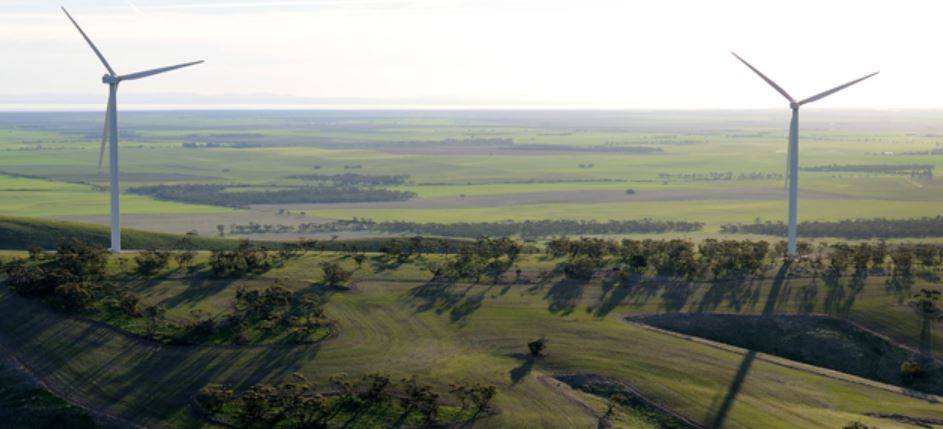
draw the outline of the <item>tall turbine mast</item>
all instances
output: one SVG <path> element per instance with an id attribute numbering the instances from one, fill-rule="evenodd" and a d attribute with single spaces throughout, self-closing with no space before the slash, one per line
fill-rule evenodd
<path id="1" fill-rule="evenodd" d="M 789 139 L 787 160 L 788 192 L 789 197 L 788 220 L 788 257 L 793 258 L 797 256 L 797 221 L 798 177 L 798 124 L 799 108 L 804 105 L 821 99 L 878 74 L 880 72 L 875 72 L 828 90 L 802 100 L 797 101 L 776 83 L 735 53 L 731 52 L 735 57 L 755 73 L 780 94 L 789 101 L 792 113 L 789 131 Z"/>
<path id="2" fill-rule="evenodd" d="M 106 140 L 109 144 L 109 151 L 111 227 L 111 251 L 116 253 L 121 251 L 120 210 L 120 200 L 118 154 L 117 99 L 117 92 L 120 81 L 134 80 L 202 63 L 204 61 L 198 61 L 170 66 L 124 75 L 118 75 L 95 45 L 64 7 L 63 11 L 79 32 L 104 66 L 107 72 L 102 78 L 102 83 L 109 85 L 109 94 L 99 160 L 99 171 L 101 168 L 104 156 Z"/>

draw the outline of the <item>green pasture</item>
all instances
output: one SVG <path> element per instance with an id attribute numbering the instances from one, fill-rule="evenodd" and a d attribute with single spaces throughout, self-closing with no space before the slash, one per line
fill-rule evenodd
<path id="1" fill-rule="evenodd" d="M 785 219 L 785 201 L 697 197 L 698 192 L 760 189 L 768 192 L 783 189 L 783 180 L 663 181 L 659 174 L 757 173 L 784 174 L 786 118 L 776 112 L 507 112 L 132 112 L 122 116 L 122 189 L 144 185 L 184 183 L 247 184 L 269 188 L 304 185 L 305 181 L 285 178 L 290 175 L 323 174 L 410 175 L 409 184 L 393 188 L 415 192 L 420 199 L 496 196 L 503 202 L 499 206 L 478 207 L 457 205 L 433 209 L 415 209 L 408 206 L 339 209 L 330 205 L 306 207 L 302 210 L 320 217 L 346 219 L 353 217 L 421 222 L 457 222 L 560 218 L 601 220 L 652 218 L 706 222 L 711 233 L 722 223 Z M 107 214 L 107 194 L 68 181 L 107 185 L 107 175 L 97 169 L 101 114 L 0 114 L 0 172 L 47 177 L 55 182 L 33 181 L 0 175 L 0 215 L 64 218 Z M 943 168 L 943 156 L 899 155 L 904 152 L 931 150 L 943 146 L 943 135 L 932 112 L 867 112 L 815 111 L 802 126 L 800 166 L 839 164 L 928 164 Z M 864 217 L 904 218 L 942 214 L 937 201 L 943 199 L 942 181 L 886 175 L 799 172 L 801 190 L 830 196 L 800 201 L 800 220 L 833 220 Z M 524 203 L 522 197 L 567 192 L 619 191 L 629 189 L 645 193 L 691 191 L 684 201 Z M 122 197 L 124 214 L 181 215 L 173 233 L 198 228 L 187 218 L 193 214 L 233 213 L 228 209 L 164 202 L 127 194 Z M 517 150 L 449 144 L 414 146 L 408 142 L 510 138 L 517 144 L 544 145 L 548 150 Z M 662 148 L 663 153 L 647 154 L 552 150 L 561 145 L 572 147 L 638 146 Z M 183 148 L 184 142 L 259 145 L 246 148 Z M 273 222 L 264 213 L 242 210 L 238 223 Z"/>
<path id="2" fill-rule="evenodd" d="M 73 402 L 150 426 L 213 427 L 187 411 L 193 394 L 207 383 L 227 383 L 240 390 L 256 382 L 285 380 L 296 371 L 323 385 L 331 374 L 343 372 L 354 378 L 378 370 L 398 378 L 414 375 L 444 391 L 454 381 L 484 382 L 498 385 L 497 414 L 479 421 L 474 427 L 594 427 L 599 419 L 553 385 L 553 375 L 591 373 L 618 380 L 677 413 L 706 426 L 719 422 L 724 428 L 795 428 L 836 428 L 856 419 L 886 428 L 903 428 L 907 425 L 864 416 L 868 411 L 937 418 L 943 415 L 939 403 L 906 395 L 898 388 L 734 348 L 711 346 L 624 322 L 624 315 L 667 312 L 784 313 L 827 313 L 848 318 L 910 346 L 919 345 L 919 320 L 902 301 L 910 290 L 888 289 L 886 277 L 871 276 L 860 291 L 853 292 L 842 278 L 837 284 L 813 283 L 804 278 L 776 279 L 774 266 L 765 279 L 733 283 L 674 284 L 664 281 L 619 284 L 570 282 L 558 278 L 527 284 L 428 284 L 422 261 L 393 266 L 375 254 L 356 273 L 350 290 L 327 293 L 326 314 L 336 321 L 339 335 L 320 344 L 296 346 L 206 347 L 156 346 L 84 320 L 55 314 L 42 304 L 0 290 L 0 347 L 26 364 L 47 385 Z M 319 261 L 335 260 L 352 269 L 354 262 L 337 253 L 301 257 L 257 277 L 215 279 L 202 273 L 188 274 L 173 267 L 149 277 L 121 279 L 122 284 L 142 293 L 146 302 L 167 305 L 169 316 L 188 314 L 190 310 L 226 311 L 237 286 L 262 287 L 278 277 L 293 291 L 311 290 L 320 279 Z M 544 335 L 551 339 L 545 358 L 526 359 L 526 341 Z M 531 280 L 557 262 L 528 257 L 519 264 Z M 601 414 L 601 400 L 576 395 Z M 917 279 L 909 288 L 941 288 Z M 943 337 L 938 329 L 932 333 L 936 345 Z"/>

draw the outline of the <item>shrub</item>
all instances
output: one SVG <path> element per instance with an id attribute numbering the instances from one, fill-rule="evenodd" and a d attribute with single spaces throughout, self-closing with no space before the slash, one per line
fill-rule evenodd
<path id="1" fill-rule="evenodd" d="M 233 390 L 219 384 L 208 384 L 202 388 L 196 397 L 197 402 L 206 410 L 211 413 L 216 413 L 220 411 L 225 404 L 233 399 L 234 395 Z"/>
<path id="2" fill-rule="evenodd" d="M 924 371 L 921 365 L 915 361 L 909 360 L 903 362 L 900 368 L 900 372 L 902 380 L 906 383 L 913 383 L 917 379 L 924 375 Z"/>
<path id="3" fill-rule="evenodd" d="M 11 286 L 14 290 L 23 295 L 29 295 L 42 296 L 51 292 L 55 287 L 55 283 L 41 266 L 20 260 L 15 260 L 6 265 L 5 269 L 6 277 L 6 283 Z"/>
<path id="4" fill-rule="evenodd" d="M 321 268 L 324 274 L 324 281 L 326 284 L 334 286 L 342 284 L 348 281 L 352 277 L 352 272 L 346 270 L 337 263 L 329 262 L 325 262 L 321 264 Z"/>
<path id="5" fill-rule="evenodd" d="M 89 308 L 96 298 L 91 284 L 80 282 L 71 282 L 60 285 L 54 289 L 54 298 L 55 306 L 64 311 L 81 311 Z"/>
<path id="6" fill-rule="evenodd" d="M 194 250 L 185 250 L 175 255 L 176 261 L 179 267 L 184 268 L 190 268 L 191 265 L 197 254 Z"/>
<path id="7" fill-rule="evenodd" d="M 134 260 L 137 265 L 137 271 L 142 274 L 150 274 L 167 267 L 171 255 L 169 251 L 154 249 L 149 249 L 139 252 L 134 258 Z"/>
<path id="8" fill-rule="evenodd" d="M 569 259 L 563 266 L 564 275 L 568 278 L 582 280 L 590 280 L 594 274 L 597 268 L 601 265 L 601 261 L 585 256 L 577 256 Z"/>
<path id="9" fill-rule="evenodd" d="M 376 373 L 375 373 L 364 376 L 362 380 L 367 386 L 366 390 L 360 393 L 359 395 L 362 400 L 368 403 L 380 404 L 386 402 L 390 397 L 388 391 L 391 381 L 389 377 Z"/>
<path id="10" fill-rule="evenodd" d="M 532 356 L 540 356 L 546 348 L 548 341 L 547 337 L 541 337 L 527 343 L 528 348 Z"/>

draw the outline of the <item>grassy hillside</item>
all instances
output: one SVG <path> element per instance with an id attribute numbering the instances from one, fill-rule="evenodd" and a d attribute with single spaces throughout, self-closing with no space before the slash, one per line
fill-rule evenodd
<path id="1" fill-rule="evenodd" d="M 93 429 L 99 427 L 89 414 L 83 410 L 68 403 L 50 393 L 29 380 L 23 375 L 5 364 L 0 367 L 0 419 L 4 428 L 15 429 L 56 428 Z"/>
<path id="2" fill-rule="evenodd" d="M 0 216 L 0 250 L 25 250 L 35 245 L 47 250 L 55 249 L 59 243 L 73 238 L 107 248 L 110 244 L 110 229 L 105 226 L 81 223 L 30 218 Z M 181 247 L 182 235 L 144 231 L 132 229 L 122 229 L 122 246 L 126 249 L 138 249 L 159 248 L 172 249 Z M 372 251 L 376 251 L 395 237 L 387 238 L 371 238 L 336 240 L 320 240 L 318 246 L 323 249 L 339 249 L 350 246 Z M 233 238 L 197 237 L 190 237 L 190 246 L 201 250 L 228 249 L 236 247 L 243 236 Z M 438 240 L 447 246 L 454 247 L 468 243 L 468 240 L 447 238 Z M 278 248 L 287 242 L 255 241 L 271 248 Z"/>
<path id="3" fill-rule="evenodd" d="M 15 250 L 22 250 L 32 246 L 37 246 L 47 249 L 54 249 L 60 242 L 74 238 L 104 247 L 110 246 L 110 229 L 105 226 L 30 218 L 10 217 L 0 216 L 0 249 Z M 178 235 L 122 229 L 122 247 L 130 249 L 143 249 L 152 247 L 173 248 L 178 246 L 184 235 Z M 229 240 L 213 238 L 193 237 L 192 242 L 198 249 L 232 248 L 238 243 L 234 240 Z"/>
<path id="4" fill-rule="evenodd" d="M 919 321 L 901 300 L 901 293 L 887 288 L 885 277 L 873 276 L 859 289 L 845 291 L 846 305 L 834 306 L 834 289 L 845 285 L 816 283 L 803 278 L 769 278 L 737 283 L 607 282 L 573 282 L 552 275 L 536 280 L 556 262 L 528 256 L 521 263 L 527 283 L 474 284 L 429 282 L 424 265 L 441 257 L 428 255 L 417 261 L 397 264 L 373 254 L 353 278 L 351 290 L 325 292 L 327 315 L 337 322 L 338 336 L 322 343 L 296 346 L 207 347 L 162 346 L 120 333 L 100 324 L 51 312 L 44 304 L 0 290 L 0 347 L 28 364 L 36 375 L 78 403 L 151 426 L 214 427 L 187 410 L 194 394 L 208 383 L 225 383 L 239 390 L 261 381 L 282 382 L 298 371 L 322 386 L 332 374 L 345 373 L 354 378 L 376 371 L 388 372 L 394 379 L 415 375 L 444 391 L 452 382 L 473 380 L 498 386 L 494 405 L 499 412 L 476 423 L 475 428 L 596 427 L 605 408 L 603 401 L 568 391 L 550 378 L 575 374 L 593 374 L 617 382 L 689 420 L 706 427 L 745 428 L 837 428 L 855 419 L 884 428 L 910 427 L 890 420 L 869 417 L 866 413 L 893 413 L 922 418 L 943 417 L 938 398 L 908 394 L 897 387 L 732 347 L 718 347 L 624 322 L 623 315 L 674 312 L 706 312 L 752 314 L 829 313 L 852 320 L 910 346 L 920 342 Z M 262 288 L 277 280 L 295 293 L 318 290 L 320 262 L 335 261 L 352 270 L 355 262 L 342 253 L 301 256 L 258 276 L 211 278 L 203 267 L 191 274 L 173 267 L 150 276 L 128 277 L 121 282 L 149 303 L 166 305 L 168 318 L 184 317 L 196 309 L 218 314 L 230 307 L 237 287 Z M 551 340 L 544 358 L 527 358 L 526 341 L 545 335 Z M 919 280 L 911 287 L 941 288 Z M 941 341 L 940 332 L 933 332 L 935 344 Z M 614 422 L 633 421 L 619 416 Z"/>

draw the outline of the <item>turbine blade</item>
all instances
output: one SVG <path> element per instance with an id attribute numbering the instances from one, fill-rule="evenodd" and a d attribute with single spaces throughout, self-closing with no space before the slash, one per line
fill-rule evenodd
<path id="1" fill-rule="evenodd" d="M 101 170 L 107 141 L 110 136 L 111 123 L 111 119 L 113 111 L 114 101 L 114 97 L 112 93 L 110 93 L 108 102 L 108 106 L 106 109 L 106 115 L 101 146 L 100 149 L 100 155 L 98 165 L 99 172 Z"/>
<path id="2" fill-rule="evenodd" d="M 855 84 L 879 74 L 879 72 L 875 72 L 865 76 L 834 88 L 823 92 L 803 100 L 798 103 L 800 106 L 809 103 L 816 101 L 825 97 Z"/>
<path id="3" fill-rule="evenodd" d="M 795 100 L 783 89 L 777 84 L 749 63 L 735 53 L 731 52 L 735 57 L 754 72 L 765 81 L 772 87 L 789 101 L 795 104 Z"/>
<path id="4" fill-rule="evenodd" d="M 199 64 L 205 62 L 202 60 L 198 61 L 181 64 L 159 68 L 130 74 L 118 77 L 119 80 L 133 80 L 142 78 L 162 73 L 168 72 L 174 70 Z"/>
<path id="5" fill-rule="evenodd" d="M 112 76 L 116 75 L 115 72 L 102 54 L 82 29 L 79 25 L 72 17 L 64 7 L 62 7 L 63 12 L 64 12 L 80 33 L 89 45 L 105 67 Z"/>

